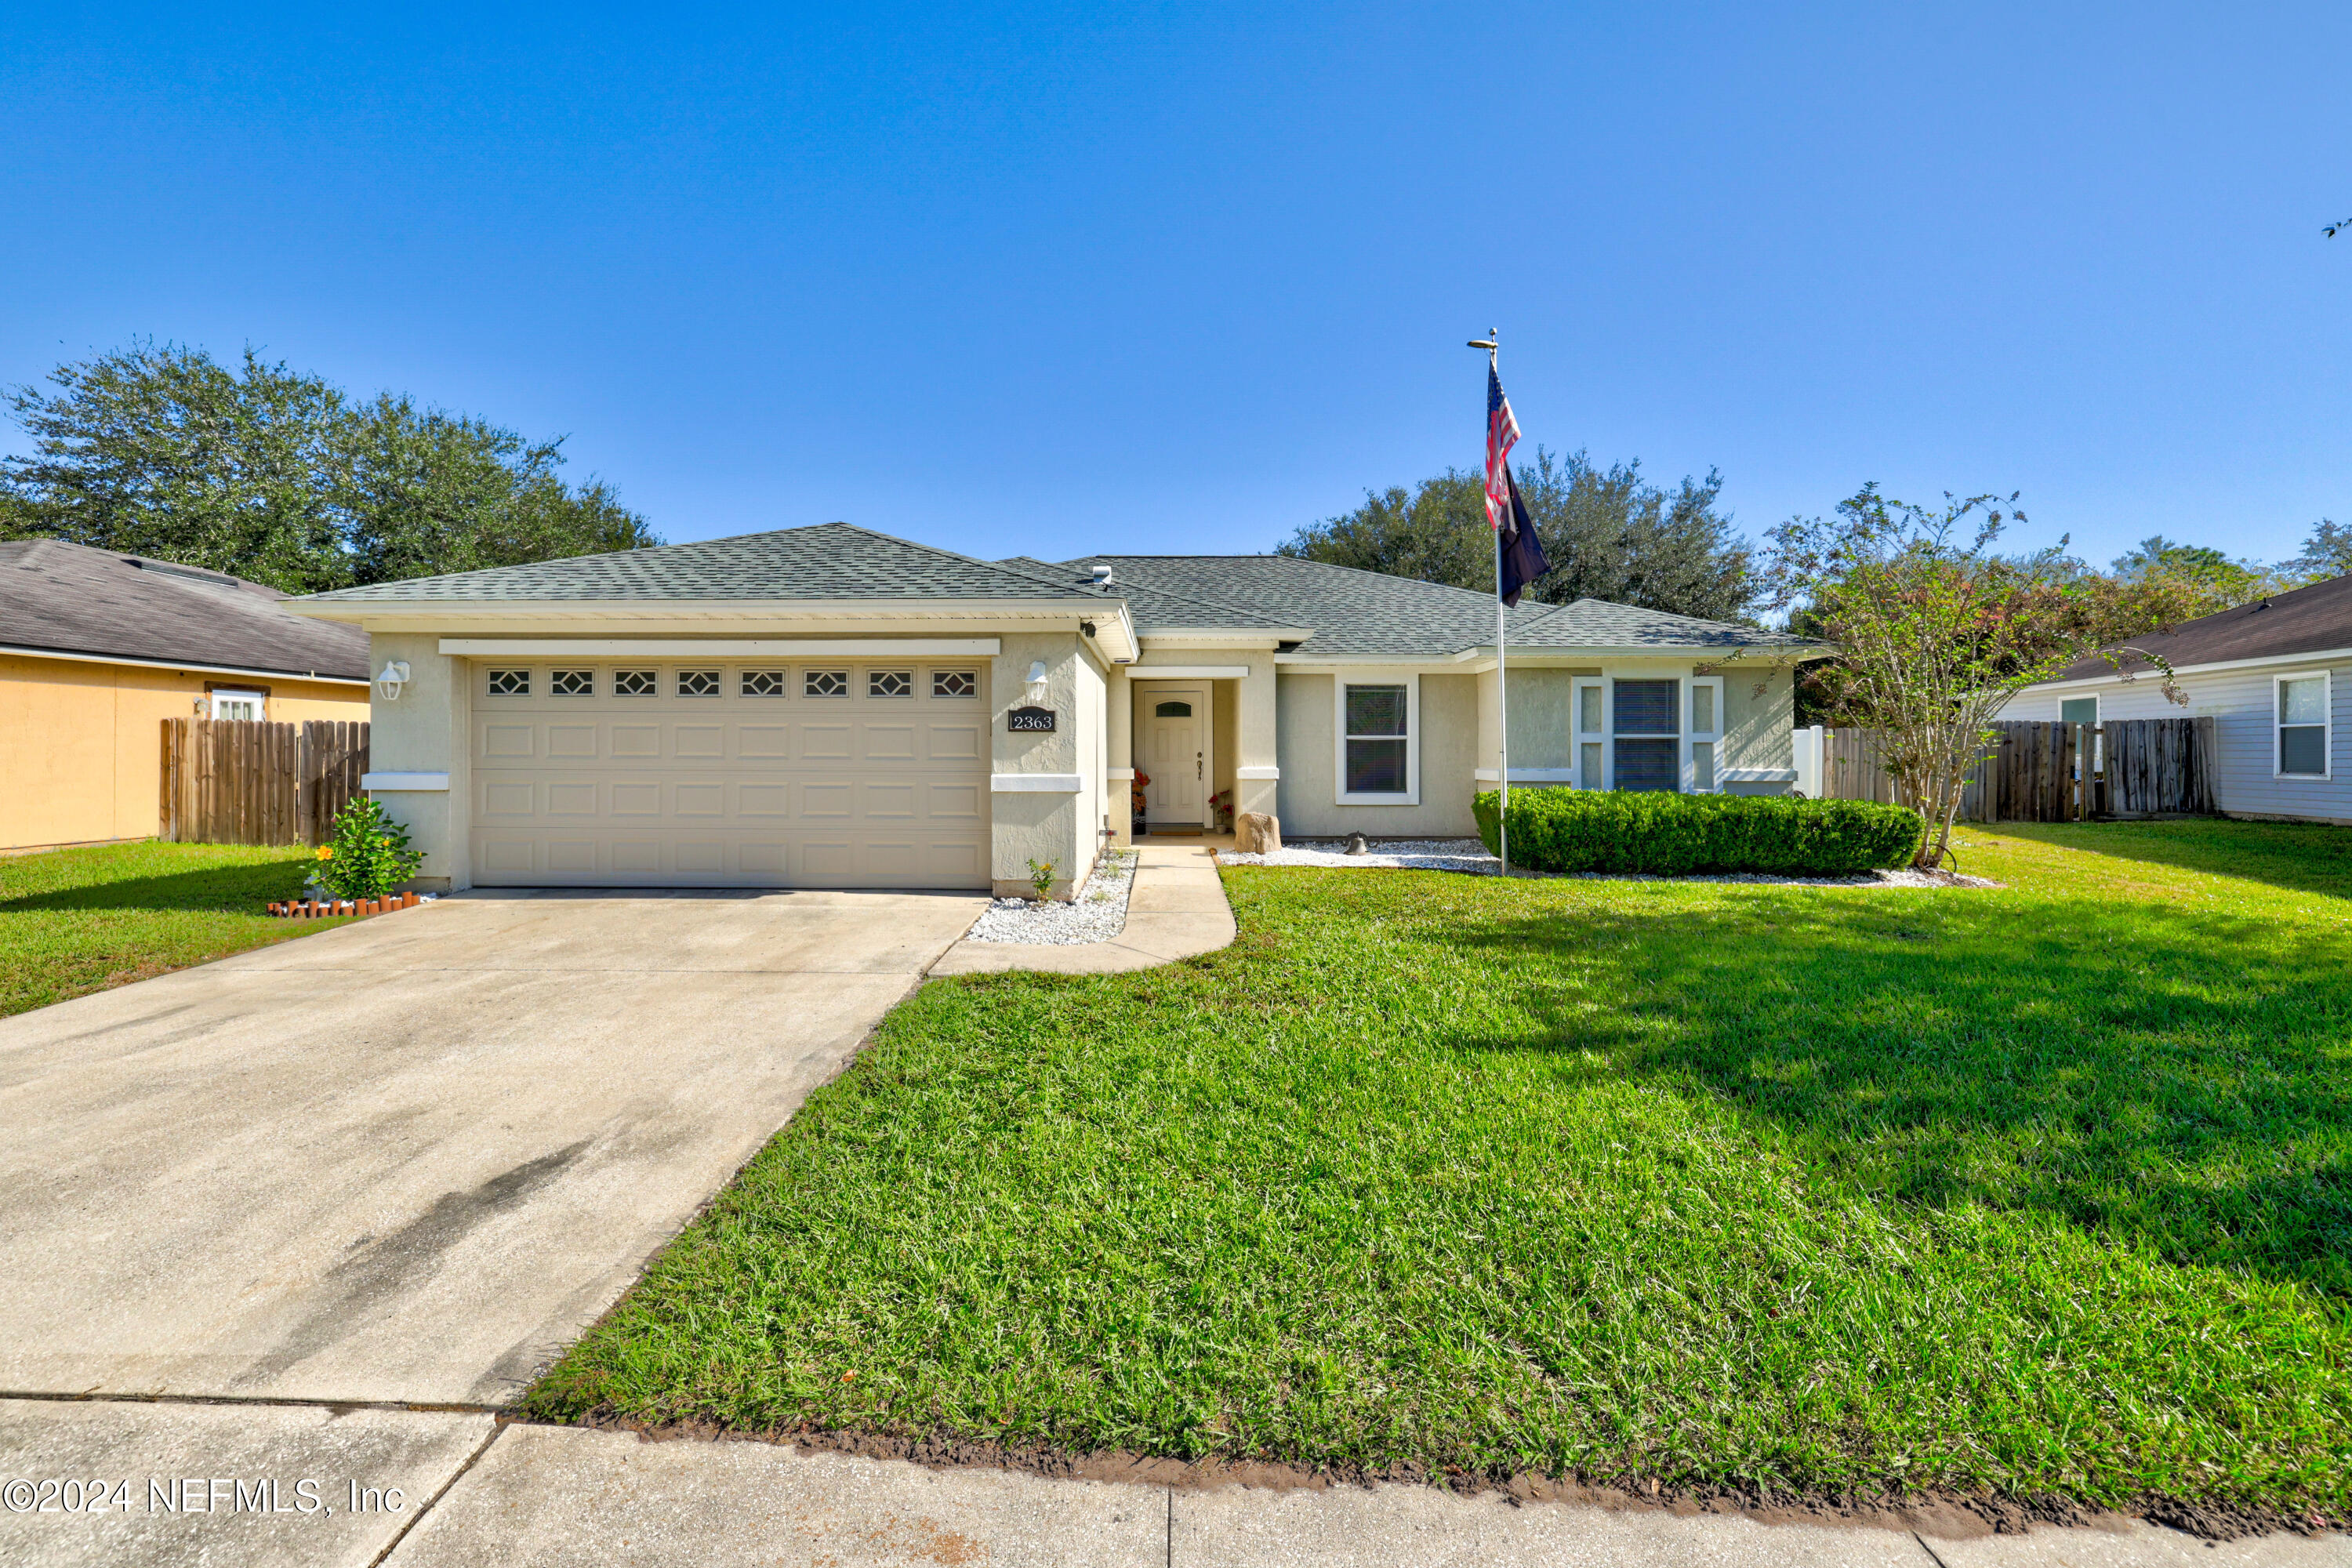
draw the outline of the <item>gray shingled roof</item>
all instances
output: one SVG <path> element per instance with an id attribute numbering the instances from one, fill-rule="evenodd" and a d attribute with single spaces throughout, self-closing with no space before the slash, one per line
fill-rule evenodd
<path id="1" fill-rule="evenodd" d="M 1140 633 L 1158 628 L 1207 628 L 1303 629 L 1305 623 L 1233 605 L 1213 603 L 1115 576 L 1108 592 L 1129 602 L 1131 618 Z M 1091 568 L 1095 558 L 1077 563 L 1054 563 L 1029 557 L 1014 557 L 999 563 L 1092 586 Z"/>
<path id="2" fill-rule="evenodd" d="M 2153 653 L 2176 668 L 2286 657 L 2352 647 L 2352 576 L 2337 576 L 2131 639 L 2129 647 Z M 2065 680 L 2116 676 L 2118 668 L 2103 656 L 2090 656 L 2051 679 Z M 2145 658 L 2122 656 L 2122 669 L 2141 672 L 2154 668 Z"/>
<path id="3" fill-rule="evenodd" d="M 1068 583 L 835 522 L 709 541 L 373 584 L 314 595 L 310 602 L 322 604 L 411 604 L 501 601 L 949 599 L 1110 598 L 1087 584 Z"/>
<path id="4" fill-rule="evenodd" d="M 1250 606 L 1316 631 L 1302 654 L 1439 658 L 1494 643 L 1496 602 L 1485 593 L 1285 556 L 1098 556 L 1081 557 L 1066 564 L 1079 571 L 1098 561 L 1113 566 L 1114 584 L 1161 589 Z M 1525 602 L 1507 615 L 1508 634 L 1515 647 L 1655 647 L 1663 651 L 1747 646 L 1802 646 L 1802 638 L 1592 600 L 1580 600 L 1564 606 Z"/>
<path id="5" fill-rule="evenodd" d="M 1808 639 L 1788 634 L 1590 599 L 1580 599 L 1559 606 L 1522 632 L 1516 625 L 1511 633 L 1516 647 L 1640 648 L 1652 647 L 1677 651 L 1692 647 L 1801 647 L 1811 646 Z"/>
<path id="6" fill-rule="evenodd" d="M 361 679 L 369 678 L 369 637 L 361 629 L 290 613 L 278 590 L 222 574 L 48 539 L 0 543 L 0 645 L 197 667 L 248 669 Z"/>

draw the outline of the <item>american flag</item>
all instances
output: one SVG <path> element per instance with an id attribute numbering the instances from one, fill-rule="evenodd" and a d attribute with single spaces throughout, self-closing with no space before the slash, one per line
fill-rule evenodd
<path id="1" fill-rule="evenodd" d="M 1485 476 L 1485 502 L 1491 527 L 1499 530 L 1505 526 L 1511 504 L 1511 485 L 1507 467 L 1507 455 L 1521 435 L 1499 381 L 1498 373 L 1490 361 L 1489 396 Z"/>

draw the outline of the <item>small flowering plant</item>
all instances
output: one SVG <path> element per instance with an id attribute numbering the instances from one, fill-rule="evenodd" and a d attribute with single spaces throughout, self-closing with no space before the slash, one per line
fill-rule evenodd
<path id="1" fill-rule="evenodd" d="M 352 801 L 338 814 L 331 826 L 329 842 L 318 847 L 315 879 L 337 899 L 380 899 L 414 876 L 425 855 L 412 847 L 406 828 L 387 815 L 378 801 L 364 796 Z"/>

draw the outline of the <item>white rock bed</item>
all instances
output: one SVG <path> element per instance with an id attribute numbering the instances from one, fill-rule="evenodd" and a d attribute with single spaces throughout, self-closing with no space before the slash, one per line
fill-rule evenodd
<path id="1" fill-rule="evenodd" d="M 1134 850 L 1107 852 L 1076 900 L 1065 902 L 996 898 L 967 931 L 964 941 L 1051 945 L 1076 945 L 1115 939 L 1122 932 L 1137 863 Z"/>
<path id="2" fill-rule="evenodd" d="M 1344 840 L 1292 840 L 1272 855 L 1219 851 L 1217 858 L 1224 865 L 1290 866 L 1343 868 L 1423 868 L 1492 876 L 1499 873 L 1500 862 L 1476 839 L 1381 841 L 1361 856 L 1344 853 Z M 1551 873 L 1515 868 L 1514 876 L 1638 882 L 1678 882 L 1896 889 L 1998 888 L 2004 884 L 1987 879 L 1943 871 L 1930 873 L 1906 868 L 1820 877 L 1792 877 L 1759 873 L 1728 873 L 1669 876 L 1595 872 Z"/>

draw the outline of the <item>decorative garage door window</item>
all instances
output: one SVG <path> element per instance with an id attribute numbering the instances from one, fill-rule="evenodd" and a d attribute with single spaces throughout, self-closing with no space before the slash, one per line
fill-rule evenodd
<path id="1" fill-rule="evenodd" d="M 1407 793 L 1408 704 L 1406 689 L 1402 685 L 1349 685 L 1346 691 L 1345 792 L 1351 795 L 1402 794 Z"/>
<path id="2" fill-rule="evenodd" d="M 529 696 L 530 691 L 530 672 L 526 669 L 492 669 L 488 675 L 488 693 L 492 696 Z"/>
<path id="3" fill-rule="evenodd" d="M 741 673 L 740 689 L 741 696 L 754 698 L 781 698 L 786 695 L 785 675 L 782 670 L 770 669 L 766 670 L 746 670 Z"/>
<path id="4" fill-rule="evenodd" d="M 1677 702 L 1679 682 L 1673 679 L 1618 679 L 1613 682 L 1614 752 L 1613 785 L 1617 790 L 1673 792 L 1679 789 Z"/>
<path id="5" fill-rule="evenodd" d="M 558 669 L 551 672 L 551 693 L 557 697 L 593 697 L 594 693 L 594 671 L 588 669 Z"/>
<path id="6" fill-rule="evenodd" d="M 809 670 L 804 673 L 803 687 L 805 696 L 815 698 L 835 698 L 847 696 L 849 689 L 847 672 L 839 670 Z"/>
<path id="7" fill-rule="evenodd" d="M 961 670 L 933 671 L 931 681 L 931 693 L 934 698 L 968 698 L 975 696 L 978 689 L 975 672 Z"/>
<path id="8" fill-rule="evenodd" d="M 625 669 L 615 672 L 613 690 L 616 697 L 652 697 L 657 695 L 657 680 L 656 671 L 648 669 Z"/>
<path id="9" fill-rule="evenodd" d="M 715 669 L 679 670 L 677 681 L 677 695 L 682 698 L 715 698 L 720 694 L 720 672 Z"/>
<path id="10" fill-rule="evenodd" d="M 870 698 L 898 698 L 910 697 L 913 693 L 913 678 L 911 672 L 901 670 L 870 670 L 867 679 L 867 690 Z"/>

